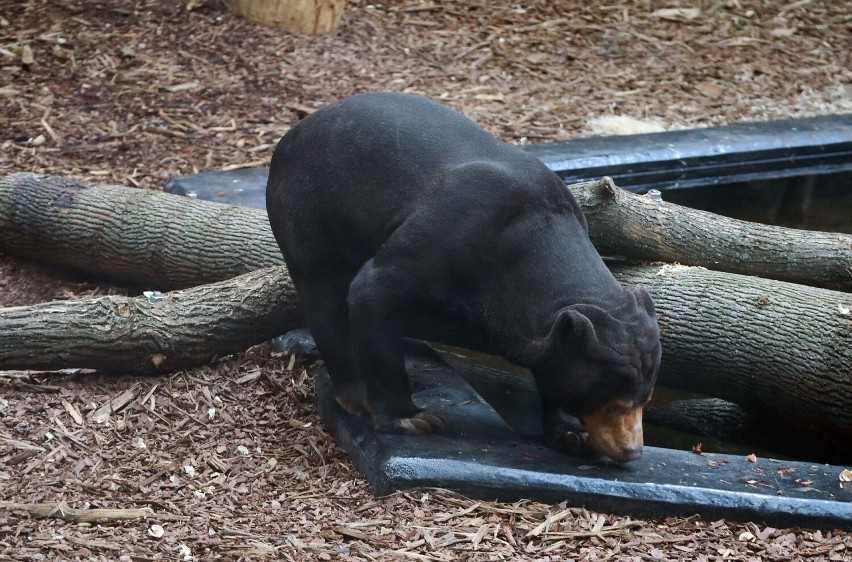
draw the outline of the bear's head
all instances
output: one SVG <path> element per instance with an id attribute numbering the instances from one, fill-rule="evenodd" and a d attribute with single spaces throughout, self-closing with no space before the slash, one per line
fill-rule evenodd
<path id="1" fill-rule="evenodd" d="M 621 463 L 641 458 L 643 444 L 642 411 L 651 396 L 656 379 L 661 355 L 659 332 L 654 305 L 648 292 L 642 286 L 611 296 L 610 300 L 566 306 L 559 311 L 541 348 L 543 352 L 531 367 L 540 393 L 566 413 L 579 419 L 588 433 L 588 443 L 595 451 Z"/>

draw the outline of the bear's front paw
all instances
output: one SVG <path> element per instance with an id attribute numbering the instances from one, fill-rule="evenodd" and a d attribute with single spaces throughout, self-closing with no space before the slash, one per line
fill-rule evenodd
<path id="1" fill-rule="evenodd" d="M 562 431 L 549 435 L 547 439 L 549 445 L 559 451 L 573 456 L 594 457 L 598 456 L 590 444 L 588 438 L 588 433 L 576 431 Z"/>
<path id="2" fill-rule="evenodd" d="M 376 421 L 376 430 L 383 432 L 412 435 L 419 434 L 428 434 L 434 431 L 440 432 L 446 429 L 446 424 L 443 419 L 439 417 L 424 411 L 421 411 L 410 417 L 402 418 L 393 418 L 385 420 Z"/>

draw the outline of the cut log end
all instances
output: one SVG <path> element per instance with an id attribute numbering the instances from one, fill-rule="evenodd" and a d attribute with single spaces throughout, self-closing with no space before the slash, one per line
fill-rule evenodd
<path id="1" fill-rule="evenodd" d="M 295 32 L 310 34 L 325 34 L 330 33 L 336 29 L 340 22 L 344 7 L 344 0 L 226 0 L 225 3 L 230 10 L 254 22 Z"/>

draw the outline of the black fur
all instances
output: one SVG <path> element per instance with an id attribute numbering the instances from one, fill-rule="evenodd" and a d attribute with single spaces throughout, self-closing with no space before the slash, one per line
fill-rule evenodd
<path id="1" fill-rule="evenodd" d="M 545 422 L 554 427 L 560 409 L 580 418 L 616 398 L 641 405 L 651 392 L 659 361 L 659 338 L 653 305 L 645 289 L 625 290 L 612 276 L 590 242 L 584 216 L 563 182 L 535 157 L 496 139 L 461 115 L 433 101 L 408 94 L 377 93 L 354 96 L 322 108 L 293 127 L 279 143 L 273 156 L 267 190 L 267 206 L 271 225 L 305 309 L 307 321 L 332 378 L 338 402 L 351 411 L 367 410 L 381 431 L 426 431 L 441 421 L 419 412 L 412 402 L 403 362 L 403 336 L 416 337 L 498 354 L 533 371 L 545 406 Z"/>

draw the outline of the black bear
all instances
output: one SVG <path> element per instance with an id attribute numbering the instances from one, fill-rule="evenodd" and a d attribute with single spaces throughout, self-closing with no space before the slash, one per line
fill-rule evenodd
<path id="1" fill-rule="evenodd" d="M 539 160 L 516 147 L 499 141 L 468 119 L 428 98 L 398 93 L 368 93 L 341 100 L 312 113 L 283 136 L 273 155 L 267 188 L 267 207 L 271 226 L 305 310 L 307 322 L 331 377 L 337 402 L 348 411 L 369 413 L 379 432 L 420 433 L 442 428 L 443 420 L 414 406 L 403 358 L 403 337 L 414 337 L 497 354 L 532 371 L 541 397 L 546 435 L 557 442 L 570 428 L 561 411 L 579 418 L 588 434 L 586 445 L 620 463 L 638 459 L 642 451 L 642 409 L 652 393 L 660 358 L 659 332 L 652 300 L 644 288 L 625 289 L 611 274 L 589 240 L 584 214 L 562 181 Z"/>

